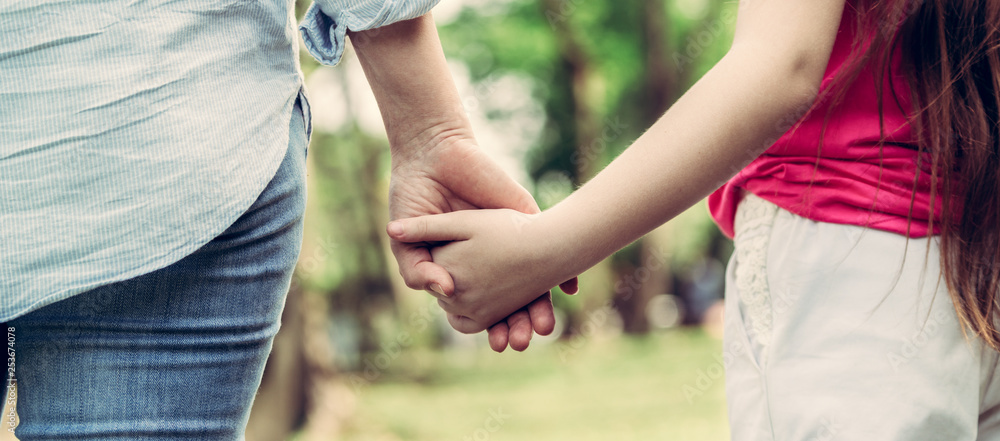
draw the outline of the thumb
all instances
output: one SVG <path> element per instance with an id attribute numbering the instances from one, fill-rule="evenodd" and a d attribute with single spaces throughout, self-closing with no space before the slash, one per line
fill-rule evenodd
<path id="1" fill-rule="evenodd" d="M 579 284 L 578 279 L 579 278 L 575 277 L 571 279 L 560 284 L 559 286 L 565 294 L 570 295 L 576 295 L 579 291 Z"/>
<path id="2" fill-rule="evenodd" d="M 498 164 L 476 147 L 465 155 L 451 156 L 446 163 L 450 165 L 447 170 L 436 177 L 443 185 L 460 198 L 479 208 L 507 208 L 528 214 L 534 214 L 541 211 L 529 192 L 502 169 Z"/>
<path id="3" fill-rule="evenodd" d="M 400 274 L 408 287 L 418 290 L 430 290 L 445 297 L 450 297 L 454 292 L 454 282 L 448 271 L 439 265 L 433 262 L 432 257 L 428 249 L 417 245 L 400 243 L 394 240 L 391 244 L 391 249 L 397 260 Z"/>
<path id="4" fill-rule="evenodd" d="M 480 199 L 476 201 L 479 208 L 493 208 L 498 209 L 507 208 L 527 214 L 535 214 L 541 212 L 537 203 L 528 191 L 505 173 L 496 179 L 489 179 L 483 188 L 478 188 Z M 464 189 L 458 189 L 457 193 L 462 194 Z M 472 195 L 464 196 L 471 199 Z"/>
<path id="5" fill-rule="evenodd" d="M 387 226 L 386 231 L 390 238 L 406 243 L 423 242 L 440 242 L 466 240 L 471 237 L 470 225 L 467 213 L 455 212 L 417 217 L 392 221 Z"/>

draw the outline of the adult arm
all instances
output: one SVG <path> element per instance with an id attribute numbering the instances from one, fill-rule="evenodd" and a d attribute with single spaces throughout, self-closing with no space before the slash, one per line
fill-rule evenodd
<path id="1" fill-rule="evenodd" d="M 434 251 L 435 260 L 447 267 L 458 283 L 458 295 L 439 301 L 451 315 L 455 329 L 473 332 L 529 300 L 520 293 L 542 290 L 579 273 L 688 208 L 724 183 L 763 151 L 810 108 L 815 99 L 830 56 L 845 5 L 844 0 L 742 0 L 733 44 L 726 56 L 703 77 L 642 136 L 592 180 L 556 206 L 540 215 L 529 216 L 511 212 L 493 211 L 447 215 L 408 220 L 389 227 L 390 235 L 401 240 L 459 240 Z M 505 274 L 523 274 L 518 280 Z"/>
<path id="2" fill-rule="evenodd" d="M 389 204 L 391 219 L 397 219 L 476 208 L 507 208 L 526 213 L 537 213 L 539 209 L 530 194 L 507 175 L 478 146 L 447 65 L 432 18 L 429 13 L 419 17 L 366 31 L 348 33 L 377 100 L 390 143 L 392 163 Z M 528 295 L 534 300 L 490 328 L 490 343 L 495 350 L 502 351 L 508 344 L 517 351 L 526 348 L 534 331 L 543 335 L 551 332 L 555 324 L 550 296 L 543 290 Z M 391 247 L 406 283 L 410 288 L 428 290 L 441 299 L 453 294 L 454 283 L 450 274 L 433 260 L 426 246 L 392 240 Z"/>

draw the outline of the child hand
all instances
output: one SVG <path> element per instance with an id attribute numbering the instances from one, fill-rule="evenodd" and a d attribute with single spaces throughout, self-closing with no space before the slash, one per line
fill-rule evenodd
<path id="1" fill-rule="evenodd" d="M 464 333 L 478 333 L 528 304 L 553 287 L 568 280 L 567 287 L 575 292 L 574 275 L 556 234 L 546 231 L 541 214 L 530 215 L 511 210 L 467 210 L 442 214 L 392 221 L 387 228 L 389 236 L 403 242 L 449 242 L 431 249 L 433 261 L 448 270 L 453 279 L 453 289 L 436 295 L 442 308 L 449 313 L 449 322 L 457 330 Z"/>

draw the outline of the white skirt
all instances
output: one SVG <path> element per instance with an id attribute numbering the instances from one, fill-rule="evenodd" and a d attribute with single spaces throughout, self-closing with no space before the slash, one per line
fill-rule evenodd
<path id="1" fill-rule="evenodd" d="M 900 235 L 854 226 L 815 222 L 790 213 L 749 193 L 737 209 L 735 251 L 727 270 L 724 356 L 732 440 L 820 441 L 825 440 L 902 441 L 939 440 L 1000 440 L 1000 378 L 996 377 L 998 354 L 976 340 L 965 339 L 940 272 L 937 238 L 909 239 Z"/>

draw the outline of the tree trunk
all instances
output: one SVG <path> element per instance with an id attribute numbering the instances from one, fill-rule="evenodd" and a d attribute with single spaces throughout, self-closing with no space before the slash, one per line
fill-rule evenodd
<path id="1" fill-rule="evenodd" d="M 648 235 L 640 240 L 639 251 L 634 259 L 619 268 L 615 292 L 614 305 L 622 318 L 624 332 L 632 334 L 643 334 L 649 332 L 650 326 L 646 311 L 647 304 L 653 296 L 666 293 L 671 276 L 666 260 L 653 237 Z M 662 1 L 646 1 L 643 6 L 642 34 L 645 45 L 645 72 L 641 97 L 641 121 L 644 127 L 649 127 L 661 116 L 677 97 L 679 77 L 676 68 L 669 63 L 670 43 L 668 39 L 666 15 Z"/>

